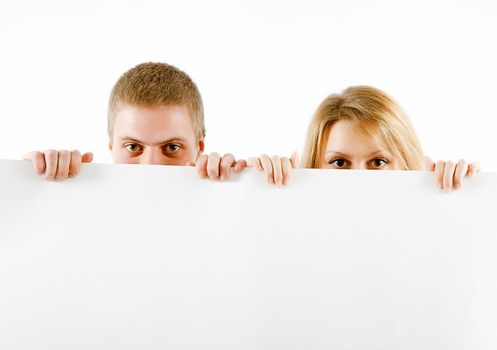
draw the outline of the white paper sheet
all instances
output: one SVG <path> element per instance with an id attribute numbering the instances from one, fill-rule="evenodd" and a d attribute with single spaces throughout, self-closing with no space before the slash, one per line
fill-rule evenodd
<path id="1" fill-rule="evenodd" d="M 292 185 L 280 189 L 266 184 L 262 176 L 251 169 L 230 183 L 217 183 L 196 178 L 195 169 L 179 167 L 85 164 L 79 177 L 65 182 L 49 182 L 35 175 L 29 163 L 22 161 L 0 161 L 0 349 L 389 349 L 497 349 L 497 173 L 483 173 L 465 182 L 462 190 L 447 195 L 435 188 L 433 174 L 422 172 L 385 172 L 296 170 Z"/>

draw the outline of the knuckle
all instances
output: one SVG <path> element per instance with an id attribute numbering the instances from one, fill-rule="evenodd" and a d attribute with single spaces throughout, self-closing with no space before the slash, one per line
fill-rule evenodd
<path id="1" fill-rule="evenodd" d="M 33 155 L 33 159 L 37 162 L 42 162 L 44 159 L 44 157 L 42 153 L 40 152 L 35 152 Z"/>
<path id="2" fill-rule="evenodd" d="M 56 172 L 55 174 L 55 169 L 53 168 L 51 168 L 47 170 L 45 175 L 47 179 L 51 179 L 55 178 Z"/>
<path id="3" fill-rule="evenodd" d="M 68 158 L 70 156 L 70 152 L 66 150 L 61 150 L 57 153 L 59 153 L 59 157 L 66 158 Z"/>
<path id="4" fill-rule="evenodd" d="M 207 168 L 207 172 L 209 176 L 216 176 L 217 174 L 217 168 L 216 168 L 212 166 L 208 166 Z"/>
<path id="5" fill-rule="evenodd" d="M 44 152 L 46 157 L 52 157 L 56 155 L 56 151 L 52 149 L 48 149 L 50 150 L 47 150 Z"/>
<path id="6" fill-rule="evenodd" d="M 71 158 L 74 159 L 82 159 L 82 155 L 77 151 L 71 151 L 70 154 Z"/>

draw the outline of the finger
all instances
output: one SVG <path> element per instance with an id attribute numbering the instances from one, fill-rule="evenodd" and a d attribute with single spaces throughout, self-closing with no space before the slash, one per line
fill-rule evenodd
<path id="1" fill-rule="evenodd" d="M 294 151 L 291 156 L 290 159 L 290 161 L 292 168 L 298 168 L 299 157 L 298 152 L 299 151 Z"/>
<path id="2" fill-rule="evenodd" d="M 54 150 L 48 150 L 44 152 L 45 160 L 46 164 L 45 175 L 46 178 L 51 180 L 55 179 L 56 174 L 58 165 L 58 153 Z"/>
<path id="3" fill-rule="evenodd" d="M 217 153 L 212 153 L 208 156 L 207 165 L 207 173 L 209 178 L 214 180 L 218 180 L 220 175 L 219 172 L 220 162 L 221 158 L 219 154 Z"/>
<path id="4" fill-rule="evenodd" d="M 435 169 L 435 164 L 433 160 L 429 157 L 427 156 L 426 155 L 424 159 L 425 163 L 425 170 L 428 171 L 434 171 Z"/>
<path id="5" fill-rule="evenodd" d="M 480 164 L 478 162 L 474 162 L 469 165 L 468 170 L 467 176 L 470 178 L 475 174 L 478 172 L 480 172 L 481 168 Z"/>
<path id="6" fill-rule="evenodd" d="M 82 155 L 82 163 L 91 163 L 93 159 L 93 153 L 89 152 L 88 152 Z"/>
<path id="7" fill-rule="evenodd" d="M 261 171 L 262 173 L 263 169 L 260 159 L 258 158 L 250 157 L 252 158 L 248 158 L 247 162 L 247 166 L 256 168 L 260 173 Z"/>
<path id="8" fill-rule="evenodd" d="M 283 175 L 282 171 L 281 160 L 279 156 L 275 155 L 271 157 L 271 161 L 273 166 L 273 173 L 274 183 L 278 186 L 282 186 L 283 180 Z"/>
<path id="9" fill-rule="evenodd" d="M 455 171 L 453 179 L 454 189 L 460 189 L 462 185 L 462 181 L 463 177 L 467 174 L 468 170 L 468 165 L 466 161 L 464 160 L 460 160 L 457 164 L 455 170 Z"/>
<path id="10" fill-rule="evenodd" d="M 265 155 L 261 155 L 259 159 L 260 159 L 261 164 L 266 176 L 268 182 L 274 184 L 273 170 L 273 166 L 269 156 Z"/>
<path id="11" fill-rule="evenodd" d="M 197 161 L 196 165 L 198 176 L 201 178 L 206 178 L 208 177 L 207 170 L 207 166 L 208 156 L 203 154 L 197 159 Z"/>
<path id="12" fill-rule="evenodd" d="M 220 173 L 220 180 L 223 181 L 228 180 L 230 175 L 230 171 L 233 166 L 234 166 L 236 162 L 235 157 L 231 154 L 226 154 L 221 158 L 219 171 Z"/>
<path id="13" fill-rule="evenodd" d="M 69 176 L 70 178 L 74 177 L 78 175 L 80 171 L 82 159 L 82 157 L 79 151 L 78 150 L 74 150 L 70 152 L 70 153 Z"/>
<path id="14" fill-rule="evenodd" d="M 443 188 L 445 192 L 452 190 L 453 186 L 453 179 L 456 165 L 453 161 L 449 161 L 445 163 L 445 166 L 443 178 Z"/>
<path id="15" fill-rule="evenodd" d="M 242 159 L 237 161 L 236 162 L 233 169 L 235 173 L 239 173 L 244 170 L 247 166 L 247 161 L 246 161 Z"/>
<path id="16" fill-rule="evenodd" d="M 291 160 L 285 157 L 284 156 L 281 160 L 283 177 L 283 184 L 286 185 L 290 182 L 291 177 L 291 173 L 292 167 Z"/>
<path id="17" fill-rule="evenodd" d="M 43 174 L 45 171 L 46 166 L 44 154 L 38 151 L 34 151 L 27 154 L 23 156 L 23 160 L 28 160 L 32 162 L 35 172 L 39 175 Z"/>
<path id="18" fill-rule="evenodd" d="M 70 152 L 66 150 L 60 150 L 62 151 L 58 151 L 58 164 L 56 174 L 56 179 L 67 179 L 69 174 L 69 169 L 71 157 Z"/>
<path id="19" fill-rule="evenodd" d="M 436 183 L 438 188 L 443 189 L 443 177 L 445 166 L 445 162 L 443 161 L 438 161 L 435 166 L 435 170 L 434 168 L 435 173 Z"/>

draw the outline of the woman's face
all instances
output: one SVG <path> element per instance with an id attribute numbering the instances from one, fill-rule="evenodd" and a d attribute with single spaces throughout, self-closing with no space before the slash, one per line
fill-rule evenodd
<path id="1" fill-rule="evenodd" d="M 332 125 L 328 133 L 327 138 L 319 166 L 319 168 L 342 169 L 384 170 L 401 170 L 400 163 L 393 155 L 386 150 L 379 147 L 373 138 L 363 134 L 353 126 L 355 125 L 346 121 L 338 121 Z"/>

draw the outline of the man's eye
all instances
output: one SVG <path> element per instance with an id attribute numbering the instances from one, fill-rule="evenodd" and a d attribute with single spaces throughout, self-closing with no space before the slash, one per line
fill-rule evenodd
<path id="1" fill-rule="evenodd" d="M 165 152 L 170 153 L 174 153 L 178 152 L 181 148 L 181 146 L 177 144 L 167 144 L 164 148 Z"/>
<path id="2" fill-rule="evenodd" d="M 376 159 L 374 159 L 371 163 L 374 167 L 381 168 L 388 164 L 388 161 L 384 159 L 378 158 Z"/>
<path id="3" fill-rule="evenodd" d="M 140 151 L 140 146 L 137 144 L 129 144 L 125 146 L 125 150 L 126 149 L 130 152 L 135 153 Z"/>
<path id="4" fill-rule="evenodd" d="M 337 158 L 339 159 L 334 159 L 329 162 L 329 164 L 334 166 L 336 168 L 342 168 L 346 166 L 347 165 L 347 161 L 343 159 Z"/>

